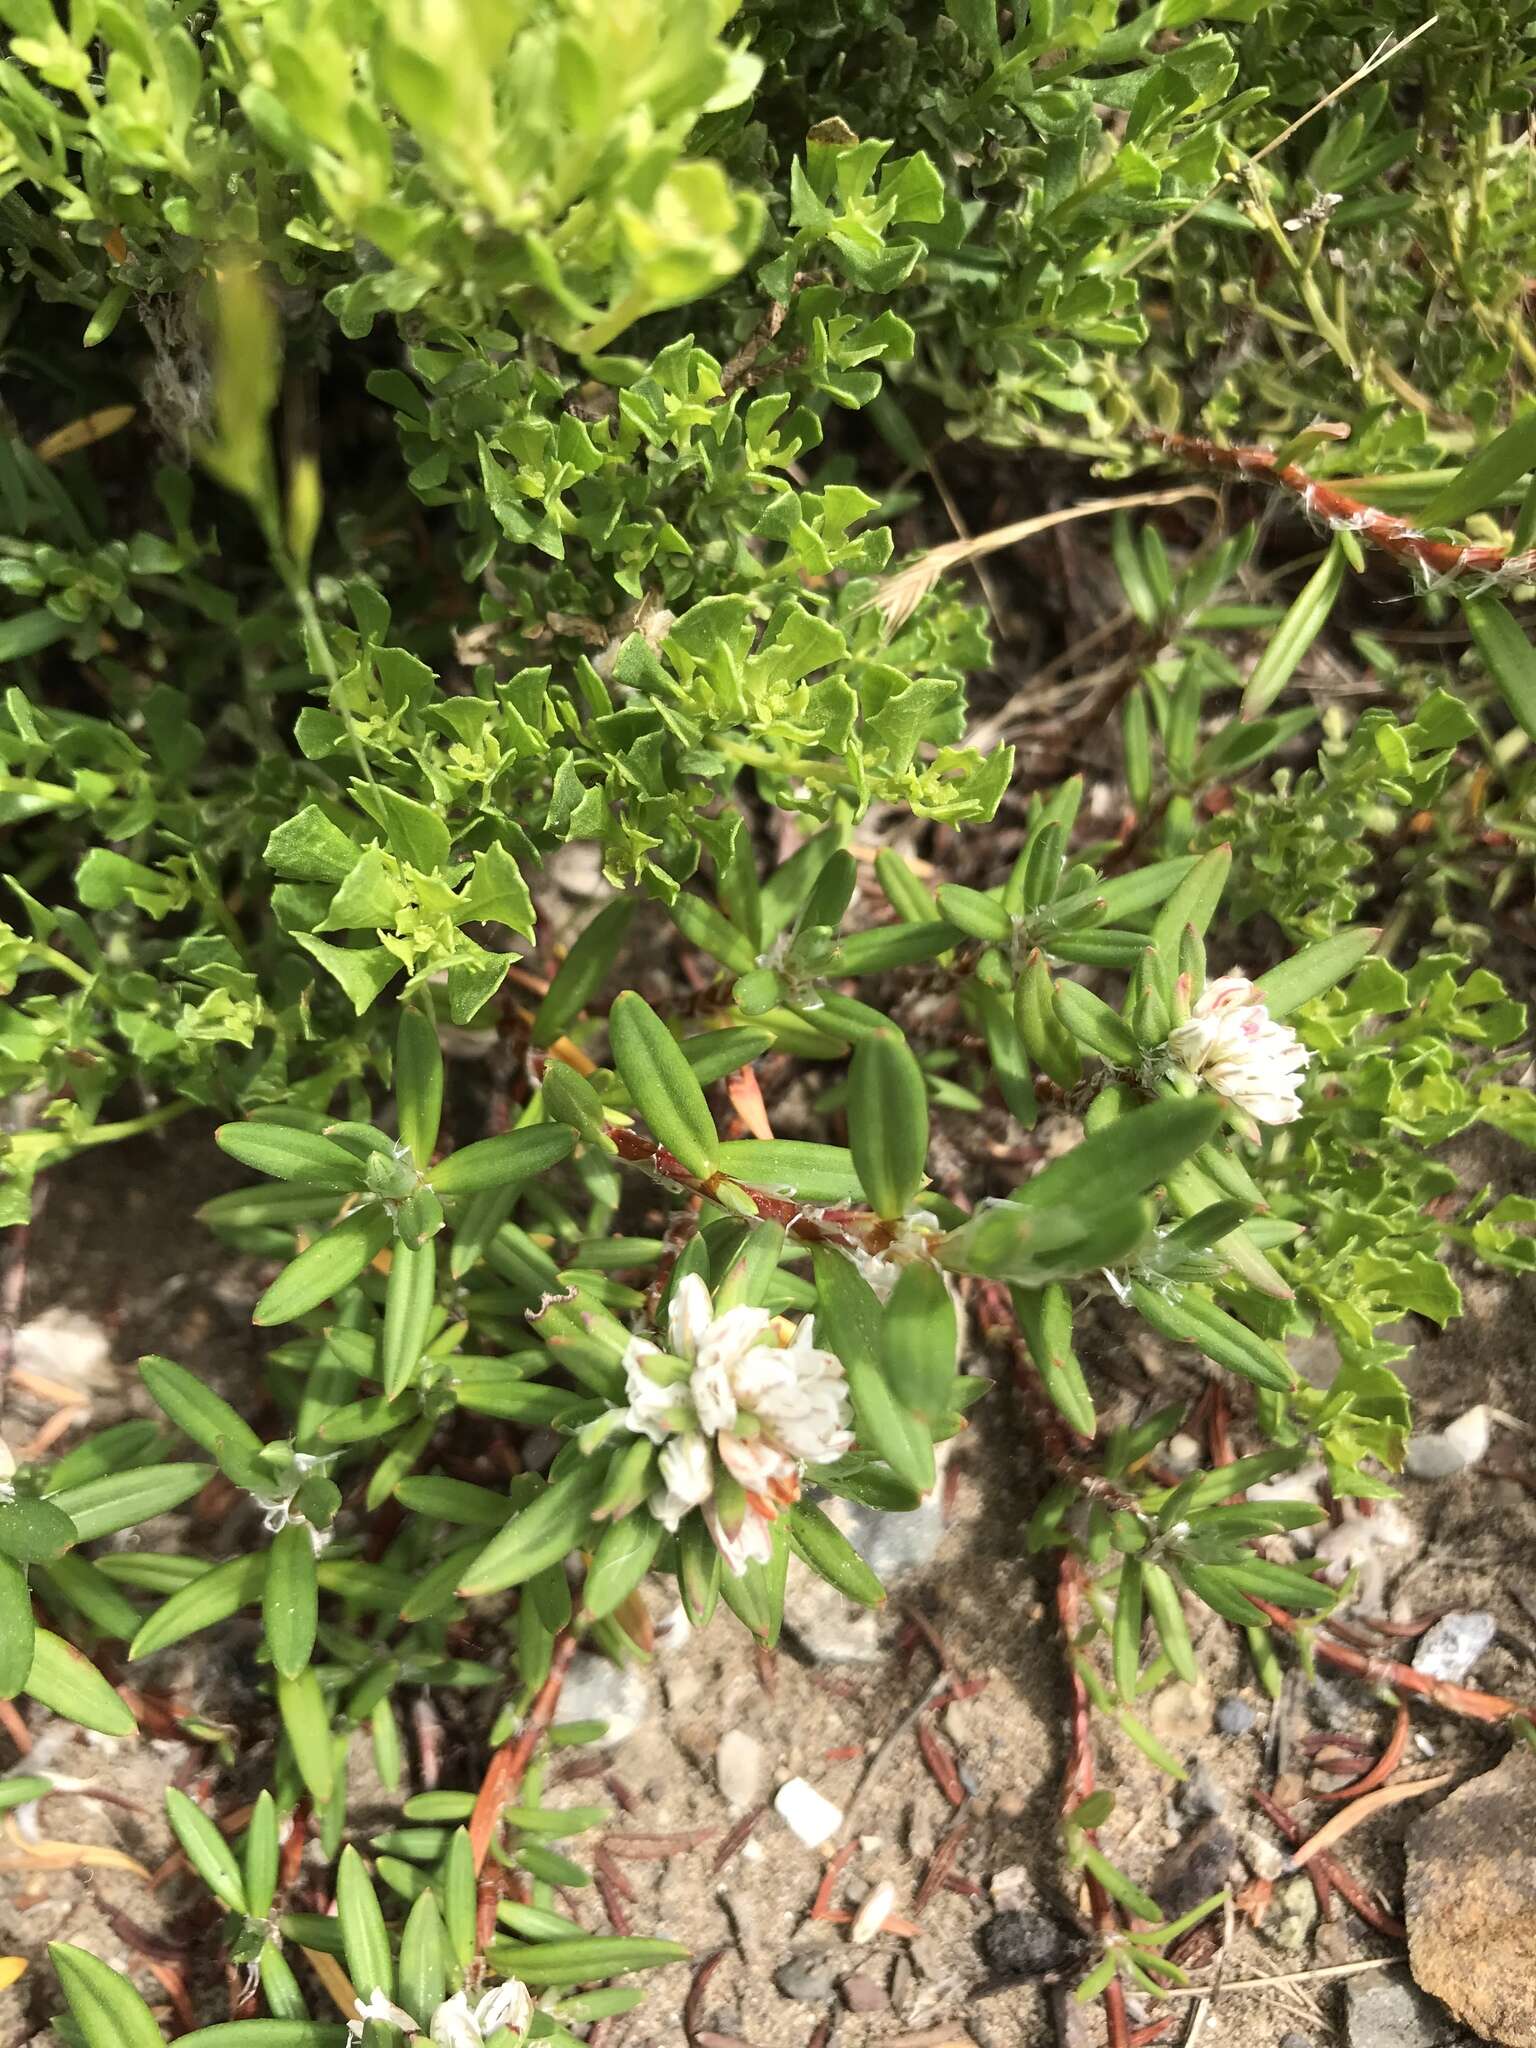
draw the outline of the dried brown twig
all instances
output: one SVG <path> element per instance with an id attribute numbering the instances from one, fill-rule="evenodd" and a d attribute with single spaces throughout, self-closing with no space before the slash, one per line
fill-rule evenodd
<path id="1" fill-rule="evenodd" d="M 925 552 L 882 581 L 861 609 L 879 609 L 888 632 L 899 631 L 916 607 L 946 573 L 1004 548 L 1072 522 L 1125 510 L 1150 508 L 1182 502 L 1193 497 L 1215 498 L 1210 488 L 1198 485 L 1129 494 L 1119 498 L 1089 500 L 1053 512 L 1037 515 L 946 543 Z"/>

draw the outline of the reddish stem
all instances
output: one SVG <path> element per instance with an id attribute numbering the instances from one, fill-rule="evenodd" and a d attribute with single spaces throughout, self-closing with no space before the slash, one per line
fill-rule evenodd
<path id="1" fill-rule="evenodd" d="M 482 1869 L 501 1810 L 514 1801 L 538 1743 L 551 1724 L 568 1667 L 577 1646 L 573 1635 L 565 1634 L 557 1638 L 552 1652 L 551 1669 L 520 1732 L 496 1751 L 487 1770 L 470 1818 L 469 1831 L 476 1873 Z"/>
<path id="2" fill-rule="evenodd" d="M 1520 1703 L 1500 1696 L 1471 1690 L 1428 1676 L 1401 1662 L 1376 1656 L 1316 1635 L 1312 1647 L 1317 1658 L 1359 1676 L 1371 1685 L 1420 1695 L 1446 1711 L 1491 1724 L 1532 1711 Z M 1276 1627 L 1295 1635 L 1301 1624 L 1284 1610 L 1251 1593 L 1246 1596 Z"/>
<path id="3" fill-rule="evenodd" d="M 1503 584 L 1526 581 L 1536 574 L 1536 550 L 1514 554 L 1502 543 L 1457 543 L 1430 539 L 1406 521 L 1314 479 L 1298 464 L 1280 462 L 1275 451 L 1257 446 L 1226 447 L 1199 437 L 1148 429 L 1145 438 L 1191 465 L 1213 469 L 1254 481 L 1274 483 L 1297 499 L 1307 515 L 1334 530 L 1351 531 L 1392 557 L 1417 569 L 1427 579 L 1466 576 L 1494 577 Z"/>

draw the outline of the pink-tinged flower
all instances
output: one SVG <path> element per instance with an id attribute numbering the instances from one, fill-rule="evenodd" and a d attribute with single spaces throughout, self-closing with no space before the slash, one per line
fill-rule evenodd
<path id="1" fill-rule="evenodd" d="M 667 1354 L 646 1339 L 632 1339 L 625 1356 L 628 1427 L 660 1445 L 661 1488 L 650 1497 L 650 1511 L 671 1531 L 694 1506 L 703 1509 L 713 1538 L 734 1574 L 772 1557 L 771 1525 L 780 1507 L 798 1499 L 802 1467 L 830 1461 L 851 1448 L 850 1411 L 841 1361 L 815 1345 L 812 1317 L 793 1327 L 762 1309 L 739 1306 L 716 1315 L 705 1281 L 691 1273 L 676 1283 L 669 1308 Z M 715 1496 L 722 1472 L 739 1486 L 746 1510 L 722 1515 Z"/>
<path id="2" fill-rule="evenodd" d="M 1299 1081 L 1310 1056 L 1293 1030 L 1270 1017 L 1259 988 L 1238 970 L 1209 983 L 1195 1003 L 1189 1021 L 1175 1028 L 1168 1040 L 1168 1054 L 1174 1062 L 1258 1123 L 1279 1125 L 1295 1121 L 1300 1114 Z"/>

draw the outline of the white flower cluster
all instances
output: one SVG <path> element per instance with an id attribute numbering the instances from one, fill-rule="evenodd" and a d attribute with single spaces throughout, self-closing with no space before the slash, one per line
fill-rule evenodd
<path id="1" fill-rule="evenodd" d="M 772 1555 L 771 1525 L 779 1508 L 798 1499 L 803 1466 L 831 1461 L 853 1446 L 842 1364 L 834 1354 L 815 1348 L 813 1319 L 805 1316 L 794 1329 L 764 1309 L 738 1306 L 716 1316 L 705 1281 L 690 1273 L 673 1288 L 668 1325 L 669 1354 L 643 1337 L 632 1338 L 625 1355 L 629 1428 L 660 1446 L 661 1489 L 650 1499 L 650 1511 L 671 1531 L 693 1507 L 700 1507 L 726 1564 L 738 1577 L 752 1561 L 767 1563 Z M 719 1500 L 721 1470 L 745 1496 L 744 1512 Z M 669 1380 L 660 1362 L 670 1356 L 686 1370 Z"/>
<path id="2" fill-rule="evenodd" d="M 1189 1021 L 1177 1027 L 1167 1040 L 1170 1059 L 1258 1123 L 1280 1125 L 1295 1121 L 1300 1114 L 1299 1081 L 1310 1056 L 1293 1030 L 1270 1017 L 1259 988 L 1240 971 L 1231 972 L 1208 984 L 1194 1004 Z"/>
<path id="3" fill-rule="evenodd" d="M 438 2006 L 432 2016 L 427 2037 L 433 2048 L 482 2048 L 504 2028 L 520 2039 L 526 2033 L 532 2014 L 532 2001 L 525 1984 L 510 1979 L 484 1995 L 472 2006 L 466 1993 L 461 1990 Z M 355 2004 L 356 2018 L 348 2023 L 348 2039 L 361 2041 L 367 2022 L 373 2020 L 403 2029 L 414 2043 L 424 2039 L 414 2018 L 391 2000 L 380 1988 Z"/>

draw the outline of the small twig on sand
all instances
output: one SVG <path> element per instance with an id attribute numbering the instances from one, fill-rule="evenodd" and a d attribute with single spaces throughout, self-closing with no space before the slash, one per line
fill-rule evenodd
<path id="1" fill-rule="evenodd" d="M 1443 1788 L 1451 1782 L 1456 1773 L 1448 1771 L 1433 1776 L 1380 1787 L 1355 1800 L 1326 1823 L 1295 1851 L 1291 1859 L 1295 1868 L 1304 1868 L 1346 1834 L 1377 1812 L 1407 1800 L 1419 1798 Z"/>

